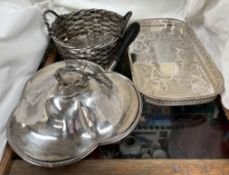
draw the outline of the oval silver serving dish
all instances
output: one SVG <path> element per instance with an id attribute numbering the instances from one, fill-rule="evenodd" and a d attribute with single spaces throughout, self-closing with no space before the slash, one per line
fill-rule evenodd
<path id="1" fill-rule="evenodd" d="M 223 79 L 221 74 L 213 62 L 211 57 L 201 43 L 193 30 L 186 22 L 174 19 L 158 18 L 160 19 L 147 19 L 138 21 L 141 27 L 141 31 L 133 43 L 129 46 L 129 57 L 132 73 L 133 81 L 135 86 L 148 102 L 158 105 L 165 106 L 187 105 L 191 105 L 205 103 L 212 101 L 219 94 L 223 91 Z"/>

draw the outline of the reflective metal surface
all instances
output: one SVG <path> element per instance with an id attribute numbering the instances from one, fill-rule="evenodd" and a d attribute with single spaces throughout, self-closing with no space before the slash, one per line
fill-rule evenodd
<path id="1" fill-rule="evenodd" d="M 97 146 L 112 143 L 118 141 L 130 133 L 134 128 L 138 122 L 142 108 L 140 96 L 132 84 L 130 80 L 117 73 L 111 72 L 106 72 L 99 66 L 93 63 L 86 61 L 67 60 L 59 62 L 44 68 L 35 74 L 33 78 L 29 80 L 24 90 L 23 97 L 9 120 L 7 127 L 7 136 L 10 144 L 17 154 L 26 160 L 34 164 L 51 167 L 56 166 L 65 165 L 83 158 L 94 150 Z"/>
<path id="2" fill-rule="evenodd" d="M 161 105 L 185 105 L 207 103 L 205 102 L 212 101 L 223 89 L 223 80 L 222 76 L 212 61 L 210 56 L 200 42 L 191 27 L 188 26 L 185 22 L 173 19 L 150 19 L 138 21 L 141 27 L 139 35 L 129 48 L 129 55 L 133 78 L 133 81 L 137 89 L 144 95 L 146 100 L 154 104 Z"/>

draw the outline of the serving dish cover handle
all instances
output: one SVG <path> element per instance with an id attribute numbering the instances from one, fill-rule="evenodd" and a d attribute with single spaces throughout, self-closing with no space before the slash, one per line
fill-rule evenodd
<path id="1" fill-rule="evenodd" d="M 55 92 L 57 96 L 67 97 L 71 97 L 76 95 L 81 94 L 87 90 L 88 84 L 88 77 L 85 73 L 81 71 L 76 69 L 75 67 L 71 65 L 67 65 L 66 67 L 60 68 L 56 70 L 55 75 L 54 75 L 57 81 L 56 91 Z"/>

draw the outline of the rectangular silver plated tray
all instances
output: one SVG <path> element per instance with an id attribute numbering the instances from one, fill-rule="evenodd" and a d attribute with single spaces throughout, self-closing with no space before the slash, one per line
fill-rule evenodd
<path id="1" fill-rule="evenodd" d="M 185 22 L 174 19 L 168 19 L 149 19 L 137 21 L 140 23 L 141 29 L 139 34 L 135 41 L 129 46 L 129 56 L 133 80 L 136 87 L 142 94 L 148 102 L 159 105 L 166 106 L 187 105 L 202 104 L 213 100 L 223 89 L 223 79 L 221 74 L 217 69 L 210 56 L 199 40 L 196 36 L 192 28 Z"/>

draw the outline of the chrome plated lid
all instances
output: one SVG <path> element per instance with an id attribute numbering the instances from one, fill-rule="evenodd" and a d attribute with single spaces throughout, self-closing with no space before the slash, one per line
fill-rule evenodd
<path id="1" fill-rule="evenodd" d="M 99 66 L 91 62 L 75 60 L 68 60 L 56 63 L 42 69 L 33 76 L 28 82 L 26 86 L 21 100 L 11 117 L 8 123 L 7 130 L 8 141 L 17 154 L 31 163 L 43 166 L 58 166 L 67 164 L 83 158 L 95 149 L 99 145 L 108 144 L 118 141 L 130 133 L 136 125 L 139 119 L 142 107 L 140 95 L 136 90 L 130 80 L 117 73 L 111 72 L 106 72 Z"/>

